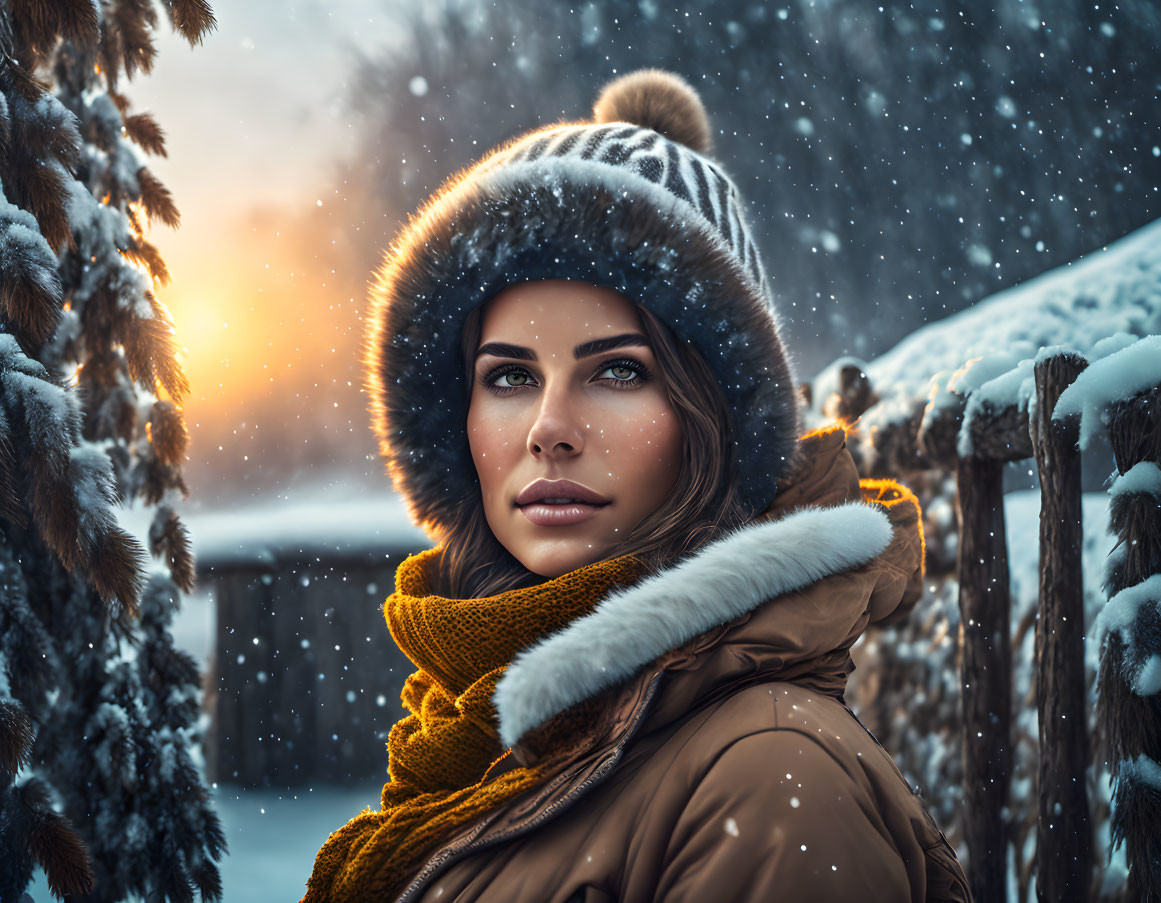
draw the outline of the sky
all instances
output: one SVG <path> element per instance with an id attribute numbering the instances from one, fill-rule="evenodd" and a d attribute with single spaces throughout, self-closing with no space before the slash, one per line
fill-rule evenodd
<path id="1" fill-rule="evenodd" d="M 220 211 L 212 197 L 228 189 L 237 193 L 230 207 L 239 210 L 267 205 L 293 206 L 311 193 L 314 172 L 342 151 L 352 124 L 342 111 L 342 98 L 355 55 L 388 45 L 394 35 L 392 11 L 404 8 L 409 0 L 348 0 L 274 3 L 269 0 L 220 0 L 212 5 L 218 27 L 193 48 L 162 19 L 156 37 L 158 55 L 151 73 L 132 82 L 130 95 L 138 108 L 148 107 L 160 117 L 168 135 L 169 158 L 152 165 L 182 199 L 187 217 L 185 241 L 191 241 L 189 220 L 207 221 Z"/>
<path id="2" fill-rule="evenodd" d="M 350 143 L 356 124 L 342 101 L 357 54 L 388 46 L 394 34 L 391 15 L 405 0 L 356 0 L 284 2 L 225 0 L 212 4 L 218 27 L 193 48 L 159 15 L 153 71 L 118 87 L 130 98 L 133 112 L 151 112 L 166 134 L 167 158 L 138 155 L 170 190 L 183 218 L 177 230 L 156 223 L 148 237 L 159 247 L 173 280 L 157 292 L 172 314 L 192 390 L 183 407 L 192 441 L 186 475 L 196 501 L 216 499 L 215 475 L 230 471 L 262 488 L 279 490 L 375 454 L 358 380 L 359 310 L 370 274 L 351 264 L 343 243 L 350 227 L 343 206 L 356 186 L 342 186 L 335 165 Z M 262 451 L 262 426 L 285 420 L 303 423 L 281 463 Z M 335 430 L 350 435 L 350 454 L 334 462 Z M 367 472 L 380 472 L 368 459 Z"/>

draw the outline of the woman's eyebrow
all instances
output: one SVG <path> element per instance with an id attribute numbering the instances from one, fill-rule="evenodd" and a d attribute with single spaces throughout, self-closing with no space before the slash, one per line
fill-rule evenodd
<path id="1" fill-rule="evenodd" d="M 650 347 L 648 339 L 640 333 L 627 333 L 611 337 L 593 340 L 579 345 L 574 348 L 574 358 L 579 359 L 625 346 L 638 345 Z"/>
<path id="2" fill-rule="evenodd" d="M 538 358 L 532 349 L 521 346 L 497 342 L 490 342 L 479 347 L 476 353 L 476 358 L 485 355 L 534 361 Z"/>
<path id="3" fill-rule="evenodd" d="M 593 340 L 576 346 L 573 352 L 576 360 L 618 348 L 635 345 L 651 347 L 647 338 L 641 333 L 626 333 L 610 337 Z M 537 360 L 537 354 L 530 348 L 506 343 L 491 342 L 480 346 L 476 353 L 477 358 L 486 355 L 533 361 Z"/>

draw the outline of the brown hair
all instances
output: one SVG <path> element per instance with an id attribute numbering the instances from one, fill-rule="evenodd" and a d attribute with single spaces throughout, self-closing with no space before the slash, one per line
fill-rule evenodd
<path id="1" fill-rule="evenodd" d="M 670 329 L 645 308 L 635 305 L 682 432 L 682 468 L 667 500 L 637 524 L 605 557 L 637 555 L 652 573 L 695 550 L 720 533 L 742 525 L 748 518 L 739 498 L 737 473 L 730 450 L 731 437 L 730 413 L 722 391 L 704 360 L 688 343 L 678 340 Z M 545 578 L 526 569 L 495 537 L 486 521 L 482 498 L 477 487 L 474 497 L 461 507 L 446 532 L 439 578 L 444 595 L 451 598 L 478 598 L 542 582 Z M 465 319 L 461 346 L 469 402 L 476 354 L 482 327 L 482 307 L 474 309 Z"/>

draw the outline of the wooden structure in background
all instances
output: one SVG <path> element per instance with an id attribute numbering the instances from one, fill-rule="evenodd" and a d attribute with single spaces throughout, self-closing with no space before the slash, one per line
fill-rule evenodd
<path id="1" fill-rule="evenodd" d="M 214 647 L 205 682 L 204 706 L 212 720 L 205 739 L 207 779 L 252 787 L 290 787 L 312 782 L 338 784 L 387 778 L 386 731 L 404 714 L 399 695 L 404 681 L 415 668 L 393 643 L 382 613 L 382 604 L 393 588 L 395 567 L 408 555 L 424 547 L 422 536 L 404 531 L 342 543 L 273 541 L 250 554 L 197 552 L 199 586 L 212 590 L 216 612 Z"/>

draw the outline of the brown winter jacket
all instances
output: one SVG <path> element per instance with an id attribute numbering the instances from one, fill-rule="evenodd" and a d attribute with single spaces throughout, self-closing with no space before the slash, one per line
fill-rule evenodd
<path id="1" fill-rule="evenodd" d="M 536 740 L 543 722 L 586 693 L 586 671 L 626 673 L 628 679 L 605 689 L 607 717 L 592 725 L 591 741 L 548 783 L 462 829 L 436 849 L 399 901 L 519 903 L 713 903 L 717 901 L 968 901 L 971 896 L 953 850 L 889 756 L 843 704 L 843 689 L 852 665 L 848 650 L 868 624 L 898 619 L 911 610 L 922 588 L 922 536 L 914 497 L 890 483 L 860 483 L 840 429 L 805 437 L 799 471 L 780 495 L 761 534 L 745 527 L 684 571 L 681 565 L 624 594 L 620 604 L 582 619 L 509 668 L 510 683 L 496 699 L 503 732 L 522 739 L 488 774 L 536 761 Z M 724 591 L 747 610 L 694 635 L 682 599 L 692 599 L 701 618 Z M 693 637 L 659 657 L 634 646 L 635 634 L 650 631 Z M 739 602 L 750 591 L 761 602 Z"/>

